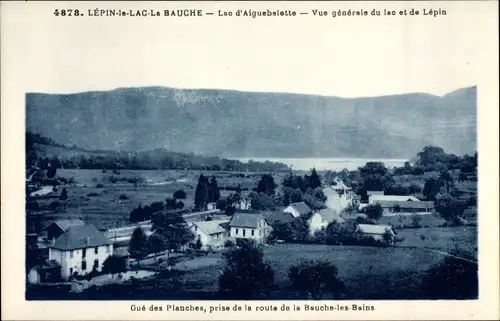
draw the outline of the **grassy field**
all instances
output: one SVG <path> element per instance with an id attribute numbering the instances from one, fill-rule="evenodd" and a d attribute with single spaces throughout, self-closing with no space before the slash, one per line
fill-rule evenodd
<path id="1" fill-rule="evenodd" d="M 477 253 L 476 241 L 477 231 L 475 227 L 459 227 L 455 228 L 427 228 L 398 230 L 399 234 L 406 237 L 401 246 L 393 247 L 340 246 L 310 244 L 284 244 L 264 247 L 264 260 L 271 265 L 275 273 L 275 279 L 278 289 L 272 293 L 270 299 L 301 299 L 288 289 L 288 272 L 291 267 L 305 260 L 324 260 L 332 262 L 337 266 L 340 277 L 346 285 L 346 292 L 341 299 L 364 299 L 381 300 L 422 299 L 420 288 L 425 272 L 431 267 L 442 262 L 447 255 L 436 251 L 446 252 L 456 248 L 468 250 L 473 254 Z M 114 293 L 112 297 L 117 300 L 130 299 L 217 299 L 218 281 L 225 266 L 225 261 L 221 253 L 213 253 L 206 256 L 196 257 L 192 259 L 185 258 L 175 265 L 173 273 L 163 273 L 151 279 L 138 281 L 132 284 L 115 287 L 99 292 L 88 293 L 86 299 L 97 299 L 109 296 L 110 291 Z M 420 235 L 425 235 L 423 240 Z"/>
<path id="2" fill-rule="evenodd" d="M 273 268 L 275 272 L 275 281 L 282 286 L 287 284 L 288 272 L 290 267 L 299 263 L 304 260 L 325 260 L 333 262 L 338 268 L 340 277 L 344 280 L 348 289 L 347 297 L 357 299 L 394 299 L 415 296 L 423 273 L 431 266 L 442 261 L 445 256 L 440 253 L 422 248 L 433 249 L 446 252 L 456 248 L 465 249 L 477 255 L 476 239 L 477 235 L 475 227 L 462 227 L 458 228 L 441 228 L 409 229 L 401 230 L 400 234 L 406 238 L 401 247 L 381 248 L 377 247 L 288 244 L 271 246 L 264 249 L 264 258 Z M 203 289 L 205 291 L 216 291 L 219 277 L 224 266 L 224 261 L 217 257 L 200 259 L 200 267 L 196 268 L 197 259 L 190 262 L 189 272 L 178 277 L 178 281 L 192 291 Z M 422 240 L 419 235 L 426 235 L 426 239 Z"/>
<path id="3" fill-rule="evenodd" d="M 286 244 L 264 248 L 265 261 L 269 263 L 275 272 L 275 281 L 280 289 L 271 295 L 276 299 L 299 299 L 287 289 L 289 268 L 305 260 L 325 260 L 333 262 L 339 268 L 339 275 L 346 284 L 346 291 L 344 299 L 417 299 L 423 273 L 434 264 L 439 263 L 445 258 L 441 253 L 410 248 L 383 248 L 371 247 Z M 208 297 L 218 290 L 218 280 L 225 265 L 220 256 L 213 256 L 209 258 L 196 258 L 188 264 L 193 265 L 199 261 L 200 268 L 191 266 L 189 270 L 174 276 L 160 276 L 154 279 L 138 283 L 134 287 L 132 298 L 167 299 L 177 299 L 188 295 L 191 299 L 200 299 Z M 149 292 L 152 286 L 156 289 L 153 293 Z"/>
<path id="4" fill-rule="evenodd" d="M 414 215 L 399 215 L 398 214 L 391 216 L 383 216 L 378 220 L 379 224 L 387 225 L 391 225 L 397 228 L 410 228 L 415 227 L 414 221 Z M 437 227 L 442 226 L 445 222 L 445 220 L 441 218 L 438 214 L 429 214 L 427 215 L 418 215 L 418 219 L 419 221 L 420 227 L 424 228 L 431 227 Z"/>
<path id="5" fill-rule="evenodd" d="M 411 246 L 422 247 L 447 252 L 457 249 L 469 252 L 477 257 L 477 227 L 469 226 L 465 226 L 463 227 L 447 227 L 431 228 L 409 229 L 405 229 L 397 230 L 399 236 L 403 236 L 405 239 L 398 245 L 403 246 Z"/>
<path id="6" fill-rule="evenodd" d="M 235 187 L 240 185 L 242 189 L 248 189 L 242 193 L 249 192 L 255 187 L 262 174 L 258 173 L 246 173 L 211 171 L 152 170 L 121 170 L 118 174 L 111 171 L 66 169 L 61 169 L 57 171 L 58 176 L 71 181 L 72 183 L 58 187 L 67 189 L 68 197 L 64 205 L 43 218 L 45 220 L 68 218 L 78 218 L 92 222 L 97 222 L 101 225 L 108 228 L 126 224 L 131 211 L 140 205 L 148 205 L 157 201 L 165 201 L 166 198 L 171 197 L 176 190 L 183 189 L 188 197 L 183 201 L 187 207 L 193 205 L 195 189 L 200 174 L 210 177 L 215 176 L 221 189 L 221 196 L 226 196 L 234 192 L 223 188 L 228 187 Z M 42 207 L 48 207 L 53 200 L 38 201 Z M 284 174 L 275 174 L 275 179 L 278 185 Z"/>

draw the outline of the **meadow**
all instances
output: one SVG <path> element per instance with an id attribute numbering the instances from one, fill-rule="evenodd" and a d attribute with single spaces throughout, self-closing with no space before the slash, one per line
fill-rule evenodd
<path id="1" fill-rule="evenodd" d="M 422 299 L 420 288 L 425 272 L 431 267 L 442 262 L 445 257 L 442 253 L 418 248 L 396 247 L 337 246 L 310 244 L 283 244 L 264 247 L 264 261 L 270 264 L 275 274 L 274 280 L 279 287 L 270 294 L 270 299 L 301 299 L 289 289 L 288 271 L 292 266 L 300 263 L 305 260 L 324 260 L 332 262 L 337 266 L 340 277 L 346 285 L 346 292 L 339 298 L 348 300 L 361 299 L 381 300 Z M 105 290 L 91 291 L 85 294 L 85 299 L 98 299 L 113 292 L 113 299 L 217 299 L 218 280 L 225 266 L 225 262 L 221 254 L 211 254 L 206 257 L 201 257 L 188 261 L 178 263 L 171 273 L 162 273 L 148 280 L 143 280 L 118 286 L 109 287 Z M 326 295 L 323 299 L 333 299 Z M 459 242 L 465 242 L 464 238 Z"/>
<path id="2" fill-rule="evenodd" d="M 60 169 L 56 172 L 58 177 L 66 179 L 69 183 L 58 187 L 59 189 L 66 188 L 69 198 L 63 202 L 56 199 L 38 201 L 42 208 L 49 208 L 51 203 L 55 201 L 61 205 L 43 216 L 43 221 L 58 219 L 78 218 L 106 228 L 121 226 L 128 223 L 130 212 L 141 204 L 148 205 L 154 202 L 164 202 L 166 198 L 171 198 L 174 192 L 182 188 L 186 193 L 186 199 L 182 200 L 187 208 L 193 206 L 196 187 L 200 173 L 208 177 L 215 176 L 217 180 L 222 198 L 234 192 L 233 188 L 241 187 L 243 193 L 250 193 L 263 174 L 248 172 L 200 171 L 191 170 L 187 171 L 177 170 L 120 170 L 119 172 L 95 170 L 69 169 Z M 279 185 L 282 178 L 286 174 L 274 174 L 275 180 Z"/>

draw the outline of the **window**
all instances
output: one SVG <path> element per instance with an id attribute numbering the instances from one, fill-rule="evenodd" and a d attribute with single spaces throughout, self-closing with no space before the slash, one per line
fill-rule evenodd
<path id="1" fill-rule="evenodd" d="M 82 249 L 82 258 L 85 258 L 86 256 L 86 249 L 84 249 L 86 248 Z"/>
<path id="2" fill-rule="evenodd" d="M 99 267 L 99 260 L 97 259 L 94 260 L 93 269 L 98 269 Z"/>
<path id="3" fill-rule="evenodd" d="M 70 258 L 73 258 L 73 251 L 70 251 Z"/>
<path id="4" fill-rule="evenodd" d="M 259 230 L 259 236 L 263 235 L 262 234 L 262 230 Z"/>
<path id="5" fill-rule="evenodd" d="M 246 235 L 246 229 L 243 229 L 243 237 L 247 236 Z"/>
<path id="6" fill-rule="evenodd" d="M 235 229 L 235 234 L 238 235 L 239 231 L 238 229 Z"/>
<path id="7" fill-rule="evenodd" d="M 106 248 L 106 252 L 109 253 L 110 253 L 111 249 L 111 245 L 108 245 Z"/>
<path id="8" fill-rule="evenodd" d="M 251 234 L 253 237 L 254 235 L 254 229 L 252 229 Z"/>
<path id="9" fill-rule="evenodd" d="M 84 259 L 82 262 L 81 268 L 82 266 L 82 271 L 86 271 L 87 267 L 86 261 Z"/>
<path id="10" fill-rule="evenodd" d="M 98 247 L 95 247 L 95 254 L 98 254 Z"/>
<path id="11" fill-rule="evenodd" d="M 70 268 L 70 276 L 74 275 L 73 274 L 73 268 Z"/>

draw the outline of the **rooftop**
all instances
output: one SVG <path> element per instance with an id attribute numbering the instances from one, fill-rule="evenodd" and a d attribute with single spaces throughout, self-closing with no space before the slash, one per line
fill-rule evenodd
<path id="1" fill-rule="evenodd" d="M 398 206 L 403 209 L 427 209 L 434 208 L 434 202 L 430 201 L 392 201 L 380 200 L 373 203 L 378 204 L 384 208 L 393 208 Z"/>
<path id="2" fill-rule="evenodd" d="M 420 201 L 419 199 L 414 196 L 409 196 L 391 195 L 370 195 L 369 198 L 370 202 L 379 201 Z"/>
<path id="3" fill-rule="evenodd" d="M 49 223 L 44 229 L 46 229 L 53 224 L 55 224 L 63 231 L 67 231 L 70 227 L 77 226 L 84 226 L 85 224 L 82 220 L 78 219 L 67 219 L 65 220 L 56 220 Z"/>
<path id="4" fill-rule="evenodd" d="M 288 206 L 295 208 L 300 214 L 300 215 L 304 215 L 309 213 L 312 211 L 311 209 L 306 203 L 302 202 L 298 202 L 296 203 L 292 203 Z"/>
<path id="5" fill-rule="evenodd" d="M 277 211 L 267 211 L 262 213 L 265 217 L 267 220 L 269 224 L 282 223 L 288 223 L 292 222 L 294 218 L 293 217 L 290 213 L 281 212 Z"/>
<path id="6" fill-rule="evenodd" d="M 329 223 L 334 222 L 335 220 L 335 222 L 340 224 L 345 222 L 345 221 L 337 212 L 332 209 L 328 208 L 324 209 L 322 209 L 317 212 L 322 218 L 324 220 Z"/>
<path id="7" fill-rule="evenodd" d="M 205 234 L 210 235 L 222 233 L 226 232 L 222 224 L 226 223 L 229 221 L 227 220 L 214 220 L 210 221 L 202 221 L 194 222 L 193 225 L 194 225 L 205 233 Z"/>
<path id="8" fill-rule="evenodd" d="M 233 216 L 232 220 L 230 222 L 230 226 L 233 227 L 241 227 L 256 228 L 259 226 L 259 222 L 263 219 L 267 221 L 264 215 L 260 214 L 252 213 L 235 213 Z"/>
<path id="9" fill-rule="evenodd" d="M 95 247 L 112 244 L 111 240 L 105 236 L 105 234 L 98 230 L 92 225 L 85 225 L 81 226 L 72 226 L 57 238 L 53 244 L 48 247 L 61 250 L 71 250 Z"/>

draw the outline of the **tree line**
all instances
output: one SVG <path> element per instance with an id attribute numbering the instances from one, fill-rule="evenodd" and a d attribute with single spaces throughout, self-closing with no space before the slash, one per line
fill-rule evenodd
<path id="1" fill-rule="evenodd" d="M 26 163 L 27 167 L 35 166 L 44 169 L 49 162 L 54 168 L 81 169 L 102 169 L 107 170 L 120 169 L 143 170 L 163 169 L 178 170 L 200 170 L 254 172 L 267 172 L 288 171 L 288 166 L 282 163 L 266 161 L 262 162 L 249 160 L 249 162 L 245 163 L 235 160 L 223 158 L 202 156 L 191 153 L 187 154 L 168 151 L 163 149 L 159 149 L 148 151 L 133 152 L 101 151 L 88 151 L 79 149 L 75 147 L 69 148 L 73 151 L 76 151 L 78 155 L 66 157 L 46 157 L 37 155 L 37 149 L 39 145 L 45 145 L 63 148 L 68 148 L 46 137 L 26 131 Z"/>

